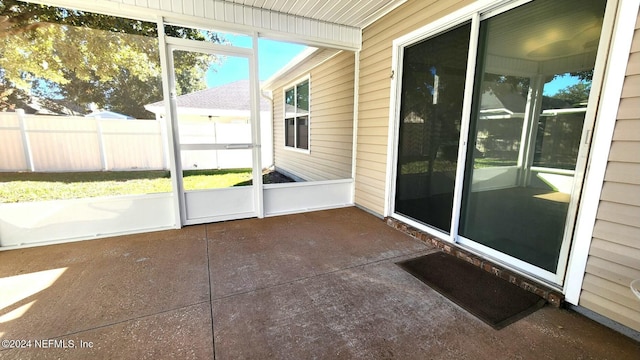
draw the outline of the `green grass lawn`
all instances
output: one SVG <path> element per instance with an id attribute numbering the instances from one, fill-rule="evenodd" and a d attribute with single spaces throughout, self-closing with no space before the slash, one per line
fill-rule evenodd
<path id="1" fill-rule="evenodd" d="M 0 203 L 9 203 L 106 196 L 171 192 L 171 184 L 170 173 L 166 171 L 114 171 L 112 172 L 78 172 L 56 173 L 0 173 Z M 246 182 L 251 179 L 251 169 L 234 169 L 232 170 L 190 170 L 184 172 L 184 186 L 186 190 L 221 188 L 247 184 Z"/>
<path id="2" fill-rule="evenodd" d="M 508 166 L 517 166 L 517 160 L 507 160 L 495 158 L 474 158 L 474 169 L 495 167 Z M 424 174 L 428 173 L 428 160 L 421 160 L 401 164 L 401 175 L 416 174 Z M 454 162 L 442 160 L 436 160 L 434 163 L 434 172 L 456 171 L 457 164 Z"/>
<path id="3" fill-rule="evenodd" d="M 516 159 L 510 159 L 488 158 L 474 158 L 474 169 L 484 168 L 495 167 L 514 166 L 518 165 Z"/>

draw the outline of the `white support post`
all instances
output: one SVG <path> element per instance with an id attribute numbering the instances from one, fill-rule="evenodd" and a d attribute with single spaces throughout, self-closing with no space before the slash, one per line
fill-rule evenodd
<path id="1" fill-rule="evenodd" d="M 354 53 L 354 93 L 353 116 L 353 125 L 352 148 L 352 157 L 351 176 L 352 180 L 351 193 L 351 203 L 355 204 L 356 183 L 357 163 L 357 152 L 359 117 L 359 88 L 360 66 L 360 49 Z"/>
<path id="2" fill-rule="evenodd" d="M 35 167 L 33 159 L 33 155 L 30 142 L 25 116 L 24 117 L 25 113 L 23 109 L 16 109 L 16 113 L 18 118 L 21 134 L 26 163 L 26 167 L 30 172 L 35 172 Z"/>
<path id="3" fill-rule="evenodd" d="M 173 84 L 170 82 L 173 77 L 168 74 L 173 71 L 173 62 L 171 59 L 171 55 L 168 50 L 164 26 L 164 20 L 160 15 L 157 21 L 159 46 L 162 75 L 163 93 L 165 112 L 165 124 L 167 138 L 163 139 L 168 148 L 169 162 L 169 167 L 171 174 L 173 199 L 175 215 L 174 217 L 175 221 L 174 228 L 181 228 L 186 218 L 184 214 L 184 198 L 181 181 L 180 182 L 182 167 L 180 161 L 179 134 L 178 129 L 173 126 L 174 118 L 173 106 L 171 105 Z M 175 122 L 177 127 L 177 118 Z"/>
<path id="4" fill-rule="evenodd" d="M 544 79 L 542 75 L 537 75 L 530 80 L 531 85 L 528 93 L 527 106 L 523 120 L 523 130 L 520 144 L 520 150 L 518 160 L 518 186 L 526 187 L 530 185 L 532 175 L 531 168 L 533 164 L 535 153 L 535 143 L 536 143 L 538 120 L 542 111 L 542 102 L 544 86 Z"/>
<path id="5" fill-rule="evenodd" d="M 264 218 L 264 194 L 262 176 L 262 152 L 261 145 L 260 96 L 261 92 L 259 78 L 258 38 L 259 34 L 255 31 L 252 35 L 252 55 L 250 59 L 250 85 L 252 97 L 251 110 L 252 115 L 251 120 L 252 127 L 253 161 L 253 185 L 254 189 L 256 214 L 258 218 Z"/>

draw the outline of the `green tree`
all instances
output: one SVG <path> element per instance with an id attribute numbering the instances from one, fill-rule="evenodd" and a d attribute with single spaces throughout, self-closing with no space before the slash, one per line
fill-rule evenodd
<path id="1" fill-rule="evenodd" d="M 162 99 L 161 77 L 156 24 L 147 22 L 11 0 L 0 0 L 0 94 L 4 95 L 0 104 L 0 111 L 10 110 L 16 104 L 11 102 L 11 96 L 21 98 L 25 103 L 30 94 L 58 102 L 62 99 L 80 105 L 94 103 L 103 108 L 141 118 L 150 118 L 150 114 L 142 106 Z M 205 88 L 204 75 L 210 63 L 218 60 L 216 56 L 183 52 L 175 62 L 178 93 L 187 93 Z M 164 31 L 169 36 L 220 43 L 225 41 L 216 33 L 172 26 L 167 26 Z"/>
<path id="2" fill-rule="evenodd" d="M 572 106 L 576 106 L 582 103 L 585 103 L 588 99 L 591 87 L 591 82 L 580 82 L 560 90 L 552 97 L 563 100 L 572 105 Z"/>

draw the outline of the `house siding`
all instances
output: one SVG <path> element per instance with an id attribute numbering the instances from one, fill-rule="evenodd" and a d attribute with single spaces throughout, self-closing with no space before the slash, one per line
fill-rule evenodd
<path id="1" fill-rule="evenodd" d="M 639 13 L 633 40 L 610 152 L 588 259 L 579 305 L 618 322 L 640 332 L 640 302 L 629 289 L 629 284 L 632 280 L 640 278 L 640 13 Z"/>
<path id="2" fill-rule="evenodd" d="M 389 129 L 389 111 L 391 79 L 392 44 L 393 40 L 474 2 L 469 0 L 461 1 L 438 1 L 410 0 L 363 30 L 363 43 L 360 55 L 360 68 L 358 126 L 355 185 L 355 203 L 377 214 L 384 215 L 387 168 L 387 149 Z"/>
<path id="3" fill-rule="evenodd" d="M 273 118 L 274 140 L 274 165 L 278 169 L 308 181 L 332 180 L 352 178 L 353 117 L 355 66 L 355 53 L 345 51 L 337 54 L 310 70 L 295 73 L 274 84 L 273 98 L 274 106 Z M 284 88 L 306 75 L 310 74 L 310 153 L 305 153 L 284 148 L 284 123 L 283 104 Z M 321 51 L 313 57 L 324 57 L 328 51 Z"/>

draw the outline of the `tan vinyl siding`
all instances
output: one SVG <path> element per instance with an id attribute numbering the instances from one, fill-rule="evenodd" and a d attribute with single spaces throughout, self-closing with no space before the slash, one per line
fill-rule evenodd
<path id="1" fill-rule="evenodd" d="M 629 289 L 629 284 L 632 280 L 640 278 L 640 14 L 639 14 L 619 109 L 599 206 L 583 286 L 578 304 L 640 332 L 640 302 Z"/>
<path id="2" fill-rule="evenodd" d="M 390 99 L 392 44 L 393 40 L 430 23 L 456 10 L 474 2 L 469 0 L 452 1 L 448 0 L 410 0 L 363 30 L 363 45 L 360 55 L 360 70 L 357 153 L 356 158 L 356 176 L 355 203 L 377 214 L 384 214 L 387 159 L 387 148 L 389 128 L 389 109 Z"/>
<path id="3" fill-rule="evenodd" d="M 284 171 L 308 181 L 333 180 L 351 178 L 352 170 L 353 122 L 355 55 L 351 52 L 341 52 L 325 61 L 324 57 L 333 52 L 325 49 L 314 54 L 305 63 L 322 59 L 322 63 L 311 69 L 304 70 L 304 63 L 299 66 L 299 70 L 274 83 L 272 87 L 274 108 L 273 118 L 274 134 L 274 164 L 276 168 Z M 285 89 L 308 74 L 310 79 L 310 153 L 306 153 L 284 148 L 284 130 L 283 98 Z"/>

